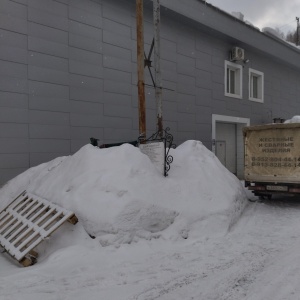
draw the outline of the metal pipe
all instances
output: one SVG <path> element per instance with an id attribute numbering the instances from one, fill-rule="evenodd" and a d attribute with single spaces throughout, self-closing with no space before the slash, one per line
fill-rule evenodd
<path id="1" fill-rule="evenodd" d="M 143 14 L 143 0 L 136 0 L 136 19 L 137 41 L 137 62 L 138 84 L 138 92 L 139 114 L 139 132 L 141 140 L 142 141 L 146 139 L 146 116 L 145 97 L 144 74 L 144 37 Z"/>
<path id="2" fill-rule="evenodd" d="M 299 43 L 299 17 L 296 17 L 297 25 L 296 36 L 297 34 L 296 39 L 296 44 L 298 47 Z"/>
<path id="3" fill-rule="evenodd" d="M 154 58 L 155 80 L 155 93 L 157 112 L 157 130 L 159 134 L 160 137 L 163 137 L 163 131 L 162 108 L 162 79 L 161 75 L 160 54 L 160 0 L 153 0 L 153 12 L 154 34 Z"/>

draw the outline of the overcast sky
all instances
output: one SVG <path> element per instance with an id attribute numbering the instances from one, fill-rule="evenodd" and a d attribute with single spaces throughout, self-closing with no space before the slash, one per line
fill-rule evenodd
<path id="1" fill-rule="evenodd" d="M 288 1 L 278 0 L 213 0 L 207 0 L 207 2 L 229 13 L 234 12 L 241 12 L 244 16 L 244 20 L 251 22 L 255 26 L 261 29 L 264 27 L 278 28 L 285 33 L 296 30 L 296 17 L 300 17 L 300 0 L 290 0 Z"/>

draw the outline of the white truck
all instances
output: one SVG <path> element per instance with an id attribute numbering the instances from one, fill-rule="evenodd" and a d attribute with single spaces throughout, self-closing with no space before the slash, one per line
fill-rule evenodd
<path id="1" fill-rule="evenodd" d="M 300 123 L 274 124 L 253 126 L 245 127 L 243 131 L 244 137 L 245 163 L 244 172 L 245 186 L 257 196 L 271 198 L 272 194 L 280 193 L 287 194 L 300 194 Z"/>

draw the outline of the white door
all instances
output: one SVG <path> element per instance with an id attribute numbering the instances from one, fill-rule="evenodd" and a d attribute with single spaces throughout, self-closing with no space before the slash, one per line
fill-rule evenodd
<path id="1" fill-rule="evenodd" d="M 220 161 L 225 167 L 226 165 L 226 141 L 216 141 L 216 155 Z"/>
<path id="2" fill-rule="evenodd" d="M 216 122 L 216 154 L 219 159 L 225 166 L 228 170 L 235 174 L 237 173 L 237 139 L 236 124 L 232 123 L 228 123 Z M 219 147 L 219 152 L 218 150 Z"/>

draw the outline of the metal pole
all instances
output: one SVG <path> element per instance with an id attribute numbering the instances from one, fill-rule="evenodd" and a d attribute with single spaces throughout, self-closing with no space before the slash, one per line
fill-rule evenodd
<path id="1" fill-rule="evenodd" d="M 160 137 L 163 137 L 163 131 L 162 108 L 162 81 L 161 77 L 160 54 L 160 0 L 153 0 L 153 11 L 154 33 L 154 57 L 155 79 L 155 94 L 157 110 L 157 129 Z"/>
<path id="2" fill-rule="evenodd" d="M 298 47 L 299 43 L 299 19 L 300 18 L 296 17 L 297 25 L 296 36 L 297 34 L 296 39 L 296 44 Z"/>
<path id="3" fill-rule="evenodd" d="M 139 110 L 139 132 L 141 140 L 146 140 L 146 114 L 145 99 L 144 76 L 144 39 L 143 16 L 143 0 L 136 0 L 136 16 L 137 38 L 137 61 L 138 83 L 138 88 Z"/>

